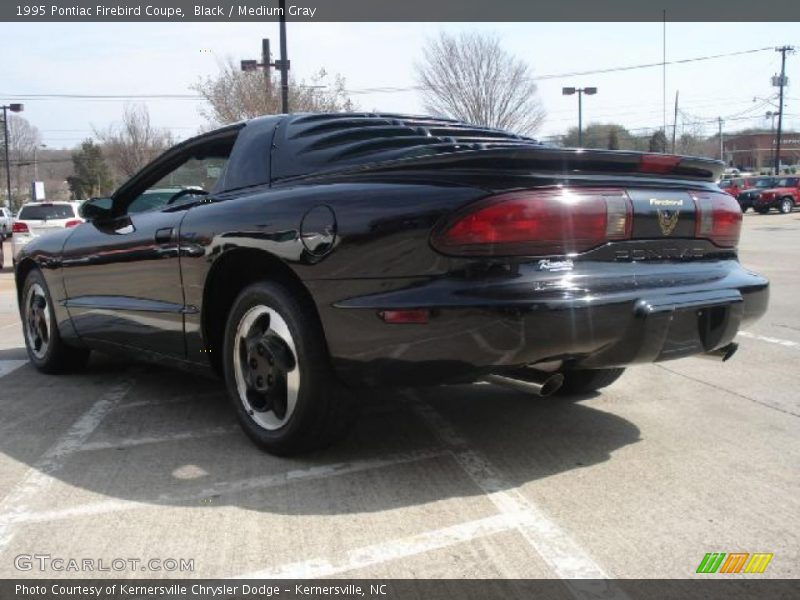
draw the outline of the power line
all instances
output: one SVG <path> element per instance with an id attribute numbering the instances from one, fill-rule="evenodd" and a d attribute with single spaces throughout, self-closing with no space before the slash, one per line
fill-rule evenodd
<path id="1" fill-rule="evenodd" d="M 618 66 L 599 69 L 540 75 L 524 79 L 519 81 L 544 81 L 571 77 L 619 72 L 658 67 L 665 65 L 677 65 L 745 55 L 774 50 L 773 46 L 760 48 L 680 59 L 671 61 Z M 86 94 L 64 93 L 32 94 L 8 94 L 0 92 L 0 96 L 15 99 L 33 100 L 42 99 L 85 100 L 129 100 L 164 99 L 203 100 L 203 96 L 199 94 L 172 93 L 132 94 Z M 345 93 L 354 95 L 376 93 L 391 93 L 417 91 L 423 90 L 423 86 L 413 85 L 411 86 L 381 86 L 366 88 L 344 89 Z M 319 87 L 297 85 L 294 87 Z"/>

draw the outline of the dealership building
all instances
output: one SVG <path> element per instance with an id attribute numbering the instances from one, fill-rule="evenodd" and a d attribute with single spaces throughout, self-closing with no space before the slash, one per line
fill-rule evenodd
<path id="1" fill-rule="evenodd" d="M 771 168 L 774 164 L 776 140 L 776 135 L 774 131 L 739 134 L 733 134 L 724 138 L 724 151 L 726 163 L 744 170 L 751 171 L 765 170 Z M 781 134 L 781 156 L 783 165 L 800 165 L 800 133 L 788 131 Z"/>

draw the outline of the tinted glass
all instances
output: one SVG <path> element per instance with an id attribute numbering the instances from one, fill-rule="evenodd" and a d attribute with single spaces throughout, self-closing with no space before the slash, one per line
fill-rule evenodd
<path id="1" fill-rule="evenodd" d="M 18 220 L 43 220 L 66 219 L 75 217 L 75 212 L 72 205 L 64 204 L 45 204 L 43 205 L 27 205 L 22 208 L 18 216 Z"/>
<path id="2" fill-rule="evenodd" d="M 136 198 L 128 205 L 127 213 L 132 214 L 195 202 L 198 196 L 206 195 L 202 192 L 209 192 L 213 189 L 224 170 L 228 157 L 209 156 L 209 157 L 189 159 Z M 187 191 L 178 196 L 183 190 L 197 190 L 200 194 L 193 194 Z"/>

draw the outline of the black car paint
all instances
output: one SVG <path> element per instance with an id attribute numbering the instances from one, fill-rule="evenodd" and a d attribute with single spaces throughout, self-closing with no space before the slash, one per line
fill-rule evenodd
<path id="1" fill-rule="evenodd" d="M 467 203 L 504 190 L 563 184 L 681 194 L 689 189 L 714 191 L 713 168 L 698 161 L 682 178 L 631 173 L 625 153 L 582 153 L 542 148 L 512 155 L 520 162 L 537 152 L 547 159 L 531 170 L 505 163 L 499 150 L 494 163 L 449 155 L 373 168 L 355 164 L 351 169 L 303 175 L 274 160 L 287 151 L 283 117 L 267 117 L 225 130 L 239 132 L 218 192 L 192 205 L 89 223 L 30 242 L 17 263 L 18 287 L 33 264 L 42 269 L 52 294 L 59 330 L 70 342 L 112 351 L 119 350 L 204 372 L 221 349 L 209 343 L 209 317 L 203 311 L 215 269 L 236 252 L 262 253 L 285 264 L 310 293 L 318 312 L 335 370 L 348 384 L 428 384 L 469 379 L 519 365 L 558 359 L 574 366 L 603 367 L 676 358 L 710 350 L 730 342 L 738 328 L 766 312 L 768 281 L 742 268 L 735 253 L 689 237 L 692 228 L 668 240 L 656 232 L 655 209 L 638 206 L 637 236 L 643 238 L 610 244 L 574 257 L 463 258 L 444 256 L 433 249 L 428 241 L 435 226 Z M 391 325 L 380 320 L 380 311 L 395 308 L 431 308 L 428 325 Z M 147 175 L 147 169 L 115 194 L 115 202 Z M 606 156 L 621 164 L 617 172 L 598 162 Z M 156 162 L 173 160 L 185 145 L 179 145 Z M 584 168 L 569 168 L 565 156 L 584 161 Z M 157 242 L 155 232 L 166 230 L 171 234 Z"/>

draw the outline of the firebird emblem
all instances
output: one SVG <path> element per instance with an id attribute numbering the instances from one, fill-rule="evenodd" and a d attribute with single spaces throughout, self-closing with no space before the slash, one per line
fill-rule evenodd
<path id="1" fill-rule="evenodd" d="M 658 209 L 657 212 L 658 222 L 663 235 L 668 236 L 673 232 L 679 219 L 680 211 L 676 210 L 664 210 Z"/>

